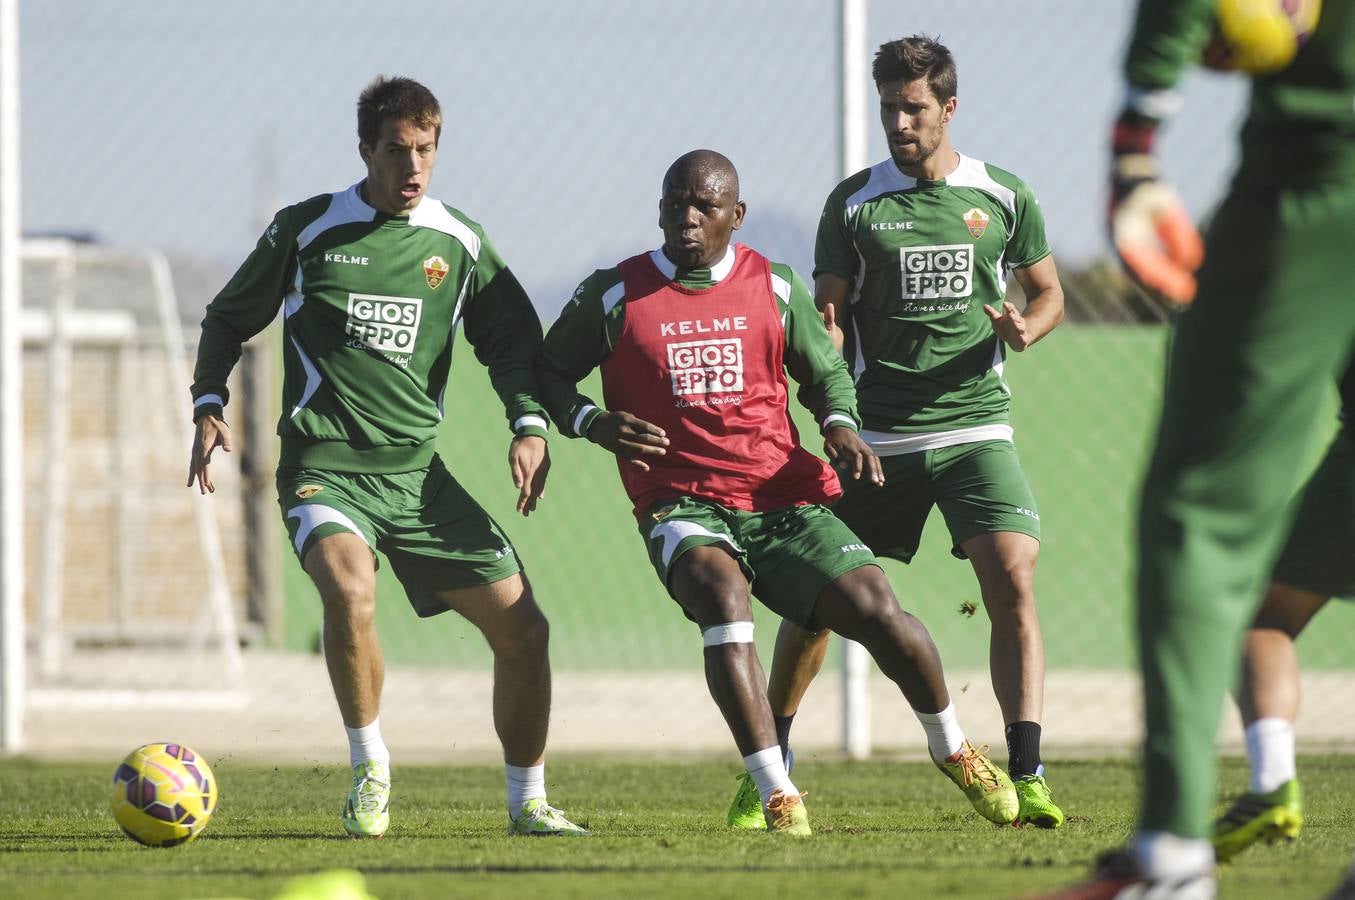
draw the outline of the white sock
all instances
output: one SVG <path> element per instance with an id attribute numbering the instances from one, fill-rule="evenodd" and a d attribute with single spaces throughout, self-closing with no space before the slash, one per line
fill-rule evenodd
<path id="1" fill-rule="evenodd" d="M 953 704 L 948 704 L 946 708 L 937 713 L 926 713 L 914 710 L 926 733 L 930 755 L 939 763 L 959 752 L 965 740 L 964 732 L 959 725 Z"/>
<path id="2" fill-rule="evenodd" d="M 546 799 L 546 790 L 544 772 L 544 763 L 534 766 L 524 767 L 505 764 L 509 818 L 515 819 L 529 800 Z"/>
<path id="3" fill-rule="evenodd" d="M 1188 839 L 1166 832 L 1151 831 L 1139 833 L 1131 842 L 1130 852 L 1143 873 L 1154 879 L 1177 879 L 1211 872 L 1215 861 L 1214 851 L 1209 839 Z"/>
<path id="4" fill-rule="evenodd" d="M 379 762 L 388 766 L 390 761 L 390 754 L 381 736 L 378 716 L 365 726 L 354 728 L 345 725 L 349 744 L 350 756 L 350 765 L 355 766 L 368 761 Z"/>
<path id="5" fill-rule="evenodd" d="M 1294 726 L 1289 721 L 1276 717 L 1260 718 L 1245 728 L 1245 740 L 1251 771 L 1250 791 L 1254 793 L 1270 793 L 1286 782 L 1296 777 Z"/>
<path id="6" fill-rule="evenodd" d="M 788 794 L 799 794 L 789 777 L 780 749 L 779 745 L 772 746 L 743 757 L 743 762 L 758 789 L 762 804 L 765 808 L 773 792 L 779 788 Z"/>

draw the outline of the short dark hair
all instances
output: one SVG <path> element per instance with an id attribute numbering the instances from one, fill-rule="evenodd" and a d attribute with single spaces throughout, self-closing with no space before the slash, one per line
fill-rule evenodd
<path id="1" fill-rule="evenodd" d="M 420 83 L 410 78 L 380 75 L 369 83 L 360 94 L 357 106 L 358 134 L 361 142 L 375 148 L 383 122 L 392 119 L 410 121 L 419 128 L 434 127 L 436 140 L 441 137 L 442 117 L 439 103 L 430 90 Z"/>
<path id="2" fill-rule="evenodd" d="M 888 83 L 899 81 L 911 82 L 925 77 L 932 92 L 942 103 L 957 95 L 957 76 L 955 62 L 951 52 L 935 38 L 922 34 L 883 43 L 875 56 L 872 72 L 877 89 Z"/>

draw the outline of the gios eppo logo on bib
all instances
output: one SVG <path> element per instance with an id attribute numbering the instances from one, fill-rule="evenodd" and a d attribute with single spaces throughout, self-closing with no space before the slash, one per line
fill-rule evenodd
<path id="1" fill-rule="evenodd" d="M 744 370 L 741 337 L 714 339 L 667 344 L 667 354 L 673 393 L 676 396 L 702 395 L 716 393 L 742 392 Z"/>
<path id="2" fill-rule="evenodd" d="M 417 298 L 406 298 L 350 293 L 348 299 L 348 318 L 345 329 L 349 339 L 349 346 L 359 346 L 377 351 L 398 365 L 407 366 L 414 351 L 421 314 L 421 300 Z"/>
<path id="3" fill-rule="evenodd" d="M 926 300 L 970 297 L 973 290 L 973 249 L 971 245 L 959 244 L 924 247 L 903 247 L 900 251 L 902 298 L 906 300 Z"/>

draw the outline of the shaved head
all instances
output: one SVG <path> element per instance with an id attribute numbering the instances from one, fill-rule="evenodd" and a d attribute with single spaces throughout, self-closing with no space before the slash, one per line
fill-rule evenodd
<path id="1" fill-rule="evenodd" d="M 739 196 L 739 182 L 737 172 L 732 162 L 720 152 L 706 149 L 697 149 L 684 154 L 672 163 L 663 178 L 663 187 L 666 192 L 671 186 L 682 185 L 700 186 L 717 193 L 731 195 L 736 201 Z"/>
<path id="2" fill-rule="evenodd" d="M 741 227 L 746 207 L 740 199 L 737 172 L 728 158 L 713 150 L 701 149 L 686 153 L 671 164 L 663 179 L 663 193 L 659 205 L 659 224 L 665 235 L 664 252 L 671 261 L 685 269 L 709 267 L 723 258 L 728 252 L 731 233 Z"/>

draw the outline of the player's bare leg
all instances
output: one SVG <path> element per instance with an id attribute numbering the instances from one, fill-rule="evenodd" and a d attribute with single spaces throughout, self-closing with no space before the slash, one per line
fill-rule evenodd
<path id="1" fill-rule="evenodd" d="M 784 619 L 780 625 L 775 644 L 773 661 L 768 683 L 767 694 L 773 718 L 791 717 L 795 714 L 809 686 L 822 668 L 830 641 L 831 630 L 825 629 L 816 632 L 803 629 Z"/>
<path id="2" fill-rule="evenodd" d="M 740 752 L 744 757 L 777 742 L 767 699 L 764 674 L 753 643 L 749 641 L 729 641 L 704 647 L 705 671 L 709 691 L 723 715 Z M 747 579 L 737 561 L 725 550 L 712 546 L 700 546 L 685 552 L 672 566 L 671 585 L 674 596 L 703 631 L 729 623 L 753 622 Z"/>
<path id="3" fill-rule="evenodd" d="M 1039 722 L 1042 714 L 1044 671 L 1044 651 L 1035 600 L 1033 575 L 1040 542 L 1028 535 L 1012 532 L 999 532 L 977 536 L 963 542 L 961 546 L 973 566 L 991 625 L 990 648 L 990 677 L 1006 724 L 1019 721 Z"/>
<path id="4" fill-rule="evenodd" d="M 872 564 L 848 571 L 823 589 L 814 607 L 814 617 L 829 629 L 864 646 L 885 675 L 898 686 L 915 711 L 936 714 L 951 703 L 939 654 L 927 630 L 917 618 L 902 610 L 882 570 Z"/>
<path id="5" fill-rule="evenodd" d="M 302 565 L 318 589 L 324 607 L 322 638 L 327 668 L 349 741 L 353 780 L 341 819 L 349 834 L 360 837 L 380 837 L 387 830 L 390 787 L 389 754 L 381 738 L 378 721 L 380 700 L 384 677 L 384 660 L 375 625 L 375 566 L 371 549 L 359 535 L 344 532 L 323 537 L 308 551 Z"/>
<path id="6" fill-rule="evenodd" d="M 317 541 L 304 558 L 303 567 L 316 586 L 324 607 L 322 640 L 327 668 L 344 724 L 354 728 L 367 725 L 377 717 L 384 677 L 384 660 L 375 625 L 375 567 L 372 551 L 363 539 L 353 533 L 337 533 Z"/>
<path id="7" fill-rule="evenodd" d="M 735 558 L 718 546 L 697 546 L 682 554 L 670 569 L 670 585 L 674 596 L 702 630 L 706 679 L 709 690 L 726 721 L 757 792 L 768 830 L 805 836 L 811 832 L 799 792 L 791 782 L 779 747 L 767 697 L 765 677 L 753 643 L 752 611 L 747 579 Z"/>
<path id="8" fill-rule="evenodd" d="M 563 813 L 547 804 L 544 760 L 551 702 L 551 674 L 549 660 L 549 623 L 535 600 L 529 584 L 520 573 L 492 583 L 439 592 L 437 599 L 477 627 L 485 638 L 494 656 L 493 719 L 504 753 L 510 834 L 541 836 L 581 836 L 590 833 L 568 820 Z"/>
<path id="9" fill-rule="evenodd" d="M 915 617 L 902 610 L 881 568 L 872 564 L 853 569 L 833 581 L 820 593 L 812 613 L 815 621 L 864 646 L 884 674 L 897 684 L 927 732 L 929 751 L 938 768 L 957 784 L 980 814 L 997 824 L 1009 824 L 1019 813 L 1015 788 L 1005 774 L 964 738 L 950 701 L 940 657 L 926 627 Z"/>
<path id="10" fill-rule="evenodd" d="M 1009 756 L 1009 769 L 1022 803 L 1017 824 L 1031 824 L 1045 828 L 1058 828 L 1065 816 L 1054 802 L 1043 776 L 1040 745 L 1045 665 L 1043 645 L 1034 592 L 1034 571 L 1039 549 L 1039 540 L 1018 532 L 997 532 L 969 538 L 960 545 L 973 566 L 990 621 L 990 677 L 1004 719 Z"/>
<path id="11" fill-rule="evenodd" d="M 1299 672 L 1294 640 L 1329 598 L 1320 594 L 1272 581 L 1250 628 L 1245 635 L 1238 703 L 1245 725 L 1270 716 L 1292 722 L 1296 721 L 1300 700 Z"/>
<path id="12" fill-rule="evenodd" d="M 1244 641 L 1237 701 L 1243 718 L 1251 775 L 1249 789 L 1214 823 L 1211 837 L 1217 858 L 1227 862 L 1255 842 L 1296 838 L 1302 826 L 1302 797 L 1296 771 L 1294 731 L 1300 700 L 1299 670 L 1294 641 L 1314 615 L 1326 604 L 1328 596 L 1272 581 Z"/>
<path id="13" fill-rule="evenodd" d="M 524 578 L 519 573 L 493 583 L 438 593 L 438 599 L 478 628 L 489 645 L 494 657 L 493 715 L 496 732 L 503 746 L 505 762 L 517 766 L 536 766 L 543 762 L 551 701 L 551 676 L 548 651 L 549 625 Z"/>

